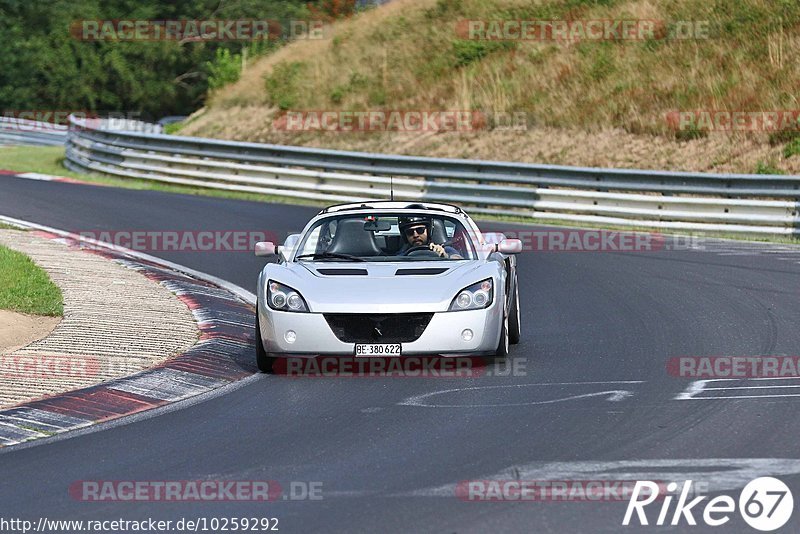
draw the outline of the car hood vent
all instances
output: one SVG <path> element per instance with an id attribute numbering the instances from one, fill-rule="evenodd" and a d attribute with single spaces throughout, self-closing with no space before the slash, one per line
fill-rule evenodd
<path id="1" fill-rule="evenodd" d="M 319 274 L 333 276 L 345 276 L 349 275 L 354 276 L 364 276 L 368 275 L 368 271 L 365 269 L 339 268 L 318 268 L 317 271 Z"/>
<path id="2" fill-rule="evenodd" d="M 448 268 L 399 268 L 395 273 L 396 276 L 409 275 L 436 275 L 441 274 L 449 270 Z"/>

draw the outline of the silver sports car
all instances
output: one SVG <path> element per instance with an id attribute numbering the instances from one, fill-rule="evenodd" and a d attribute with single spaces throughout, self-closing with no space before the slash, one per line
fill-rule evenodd
<path id="1" fill-rule="evenodd" d="M 425 355 L 458 356 L 506 356 L 510 344 L 518 343 L 521 330 L 515 253 L 521 252 L 521 241 L 498 234 L 482 234 L 471 218 L 459 207 L 443 204 L 378 201 L 329 206 L 313 218 L 301 233 L 289 235 L 281 247 L 267 241 L 256 244 L 256 256 L 278 256 L 277 262 L 267 264 L 258 277 L 256 332 L 257 363 L 260 370 L 268 373 L 277 357 L 310 357 L 336 355 L 355 357 Z"/>

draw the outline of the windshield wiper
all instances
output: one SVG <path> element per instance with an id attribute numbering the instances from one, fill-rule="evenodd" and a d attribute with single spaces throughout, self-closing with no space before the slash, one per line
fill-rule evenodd
<path id="1" fill-rule="evenodd" d="M 323 253 L 303 254 L 298 256 L 294 259 L 304 259 L 311 258 L 315 260 L 322 259 L 339 259 L 343 260 L 361 262 L 365 262 L 366 260 L 362 258 L 348 254 L 328 252 L 321 252 Z"/>

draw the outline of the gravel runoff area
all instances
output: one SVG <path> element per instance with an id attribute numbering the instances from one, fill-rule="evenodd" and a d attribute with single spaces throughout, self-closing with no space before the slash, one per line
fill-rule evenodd
<path id="1" fill-rule="evenodd" d="M 51 333 L 61 320 L 61 317 L 30 315 L 8 310 L 0 310 L 0 355 L 7 354 L 45 337 Z"/>
<path id="2" fill-rule="evenodd" d="M 199 338 L 198 326 L 189 308 L 166 288 L 148 279 L 138 272 L 92 252 L 71 247 L 60 241 L 38 236 L 35 231 L 0 230 L 0 244 L 24 253 L 45 270 L 62 292 L 64 301 L 64 317 L 50 335 L 9 354 L 0 354 L 0 408 L 58 393 L 88 386 L 141 371 L 187 350 L 196 344 Z"/>

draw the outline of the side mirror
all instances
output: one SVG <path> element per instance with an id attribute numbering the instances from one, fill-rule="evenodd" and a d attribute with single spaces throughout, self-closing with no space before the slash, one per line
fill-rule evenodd
<path id="1" fill-rule="evenodd" d="M 499 243 L 506 239 L 505 234 L 498 232 L 487 232 L 482 234 L 483 249 L 488 252 L 497 252 Z"/>
<path id="2" fill-rule="evenodd" d="M 257 242 L 255 245 L 255 255 L 260 257 L 264 257 L 273 256 L 277 253 L 277 248 L 274 243 L 270 242 Z"/>
<path id="3" fill-rule="evenodd" d="M 497 251 L 503 254 L 516 254 L 522 252 L 522 241 L 518 239 L 503 239 L 497 246 Z"/>

